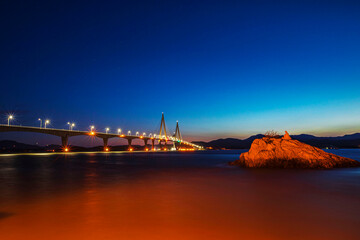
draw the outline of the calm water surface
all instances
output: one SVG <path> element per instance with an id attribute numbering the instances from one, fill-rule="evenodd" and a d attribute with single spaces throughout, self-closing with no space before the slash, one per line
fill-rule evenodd
<path id="1" fill-rule="evenodd" d="M 227 162 L 237 159 L 241 151 L 210 151 L 208 152 L 182 153 L 110 153 L 7 155 L 0 156 L 0 239 L 139 239 L 282 239 L 360 239 L 360 168 L 327 170 L 274 170 L 244 169 L 228 166 Z M 360 161 L 360 150 L 332 150 L 336 154 L 352 158 Z"/>

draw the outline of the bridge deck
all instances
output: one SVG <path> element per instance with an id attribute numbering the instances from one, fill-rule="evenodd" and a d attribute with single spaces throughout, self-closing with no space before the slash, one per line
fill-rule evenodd
<path id="1" fill-rule="evenodd" d="M 151 140 L 164 141 L 169 141 L 176 142 L 180 141 L 181 143 L 186 145 L 191 146 L 198 148 L 199 146 L 186 141 L 181 140 L 181 141 L 175 138 L 167 136 L 167 139 L 162 138 L 158 137 L 140 136 L 132 135 L 119 134 L 107 133 L 91 131 L 85 131 L 69 130 L 63 129 L 45 128 L 25 126 L 11 125 L 4 125 L 0 124 L 0 132 L 33 132 L 46 134 L 58 136 L 64 138 L 68 138 L 68 137 L 85 135 L 86 136 L 95 136 L 104 139 L 104 144 L 107 139 L 117 137 L 126 139 L 130 140 L 137 139 L 141 139 L 145 141 Z"/>

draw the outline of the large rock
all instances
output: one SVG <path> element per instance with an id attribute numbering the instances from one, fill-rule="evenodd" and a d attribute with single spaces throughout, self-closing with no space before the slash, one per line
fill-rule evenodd
<path id="1" fill-rule="evenodd" d="M 347 167 L 356 167 L 360 166 L 360 162 L 347 158 L 338 156 L 334 154 L 328 153 L 320 149 L 298 141 L 291 139 L 290 135 L 287 132 L 283 138 L 264 137 L 261 139 L 255 139 L 253 142 L 249 151 L 241 154 L 239 159 L 229 164 L 233 165 L 237 165 L 245 167 L 262 168 L 324 168 Z"/>

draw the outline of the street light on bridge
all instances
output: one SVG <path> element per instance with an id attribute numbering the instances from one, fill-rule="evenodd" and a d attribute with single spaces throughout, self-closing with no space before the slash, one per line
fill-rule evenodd
<path id="1" fill-rule="evenodd" d="M 104 130 L 106 130 L 106 134 L 108 134 L 108 131 L 111 129 L 107 128 Z"/>
<path id="2" fill-rule="evenodd" d="M 137 136 L 139 136 L 139 132 L 137 130 L 136 135 Z"/>
<path id="3" fill-rule="evenodd" d="M 95 127 L 96 126 L 91 125 L 93 126 L 90 126 L 90 135 L 95 135 L 94 131 L 93 131 Z"/>
<path id="4" fill-rule="evenodd" d="M 131 131 L 129 129 L 128 133 L 129 137 L 131 135 Z"/>
<path id="5" fill-rule="evenodd" d="M 8 126 L 10 126 L 10 120 L 14 119 L 13 118 L 13 115 L 9 115 L 8 118 Z"/>
<path id="6" fill-rule="evenodd" d="M 45 120 L 44 128 L 46 129 L 48 123 L 49 124 L 50 124 L 50 120 Z"/>
<path id="7" fill-rule="evenodd" d="M 118 131 L 119 136 L 120 135 L 122 130 L 119 128 Z"/>
<path id="8" fill-rule="evenodd" d="M 37 120 L 40 121 L 40 129 L 42 126 L 42 119 L 40 118 Z"/>
<path id="9" fill-rule="evenodd" d="M 74 129 L 72 128 L 75 127 L 75 123 L 72 123 L 68 122 L 67 124 L 69 125 L 69 129 L 70 131 Z"/>

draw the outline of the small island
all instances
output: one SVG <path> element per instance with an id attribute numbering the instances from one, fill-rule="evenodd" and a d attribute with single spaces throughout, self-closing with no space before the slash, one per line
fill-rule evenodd
<path id="1" fill-rule="evenodd" d="M 360 162 L 347 158 L 338 156 L 334 154 L 328 153 L 320 149 L 298 141 L 291 138 L 286 130 L 283 137 L 273 133 L 267 134 L 263 138 L 254 140 L 249 151 L 241 154 L 239 159 L 229 164 L 232 165 L 251 168 L 321 168 L 325 169 L 343 167 L 360 167 Z"/>

